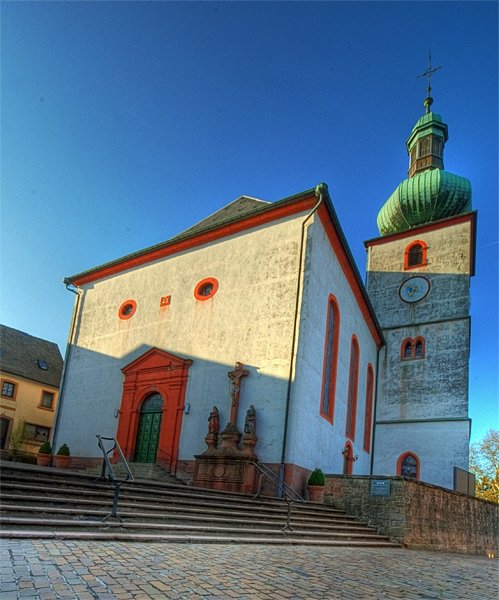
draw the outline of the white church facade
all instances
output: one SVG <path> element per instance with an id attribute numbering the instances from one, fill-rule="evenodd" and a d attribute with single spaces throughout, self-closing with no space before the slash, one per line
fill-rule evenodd
<path id="1" fill-rule="evenodd" d="M 407 148 L 411 159 L 409 184 L 389 204 L 382 216 L 381 237 L 366 242 L 368 258 L 366 287 L 357 270 L 325 184 L 273 203 L 243 196 L 171 240 L 65 279 L 76 295 L 54 443 L 69 443 L 75 463 L 92 464 L 100 459 L 95 434 L 116 437 L 129 461 L 154 462 L 185 479 L 193 479 L 196 457 L 205 453 L 208 418 L 217 409 L 221 430 L 230 423 L 242 434 L 248 426 L 244 416 L 254 410 L 255 457 L 299 489 L 315 466 L 327 473 L 404 475 L 452 488 L 454 467 L 467 469 L 470 422 L 468 416 L 469 280 L 473 272 L 474 214 L 471 210 L 471 194 L 463 180 L 443 171 L 443 149 L 448 129 L 428 108 L 414 129 Z M 417 179 L 425 178 L 427 198 L 419 198 Z M 236 403 L 233 379 L 238 381 Z"/>

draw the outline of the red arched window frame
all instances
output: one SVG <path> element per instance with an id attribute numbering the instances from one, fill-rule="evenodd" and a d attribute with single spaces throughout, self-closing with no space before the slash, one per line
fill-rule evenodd
<path id="1" fill-rule="evenodd" d="M 410 451 L 407 451 L 400 455 L 397 461 L 397 476 L 409 476 L 402 474 L 403 464 L 406 458 L 410 457 L 415 460 L 416 473 L 414 479 L 420 480 L 420 461 L 418 456 L 414 452 Z"/>
<path id="2" fill-rule="evenodd" d="M 364 428 L 363 450 L 370 454 L 371 437 L 372 433 L 372 412 L 373 406 L 374 384 L 374 372 L 371 363 L 369 363 L 367 369 L 366 394 Z"/>
<path id="3" fill-rule="evenodd" d="M 354 441 L 355 437 L 357 401 L 359 361 L 360 359 L 359 345 L 356 335 L 354 334 L 351 341 L 349 376 L 348 390 L 346 412 L 346 426 L 345 433 L 346 437 Z"/>
<path id="4" fill-rule="evenodd" d="M 415 240 L 406 247 L 404 257 L 404 270 L 409 270 L 421 267 L 427 265 L 427 253 L 428 245 L 422 240 Z"/>
<path id="5" fill-rule="evenodd" d="M 322 386 L 320 408 L 320 414 L 332 423 L 334 419 L 335 396 L 338 354 L 340 323 L 340 313 L 338 303 L 336 297 L 331 294 L 328 299 L 324 353 Z"/>
<path id="6" fill-rule="evenodd" d="M 405 338 L 401 345 L 401 349 L 400 354 L 401 360 L 408 360 L 421 359 L 425 358 L 426 349 L 425 340 L 424 336 L 418 336 L 415 338 Z"/>
<path id="7" fill-rule="evenodd" d="M 342 452 L 343 458 L 343 475 L 352 475 L 353 471 L 354 456 L 353 451 L 353 447 L 351 443 L 347 441 Z"/>

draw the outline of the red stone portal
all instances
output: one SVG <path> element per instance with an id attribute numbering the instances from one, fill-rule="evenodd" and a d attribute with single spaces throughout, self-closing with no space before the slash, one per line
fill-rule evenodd
<path id="1" fill-rule="evenodd" d="M 144 400 L 152 393 L 160 393 L 163 399 L 162 417 L 156 461 L 171 472 L 175 470 L 177 460 L 184 405 L 187 380 L 189 368 L 193 362 L 155 348 L 153 348 L 122 369 L 125 377 L 117 431 L 117 439 L 127 459 L 132 461 L 135 454 L 135 449 L 141 406 Z"/>

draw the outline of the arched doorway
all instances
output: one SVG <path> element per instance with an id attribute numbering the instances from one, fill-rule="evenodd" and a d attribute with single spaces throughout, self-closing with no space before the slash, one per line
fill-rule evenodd
<path id="1" fill-rule="evenodd" d="M 149 463 L 155 463 L 160 434 L 163 406 L 163 397 L 158 393 L 153 393 L 146 398 L 142 404 L 140 412 L 139 422 L 135 447 L 135 455 L 134 459 L 136 462 Z"/>
<path id="2" fill-rule="evenodd" d="M 152 348 L 122 369 L 124 376 L 122 401 L 118 414 L 117 440 L 127 460 L 135 460 L 157 462 L 171 472 L 175 472 L 177 461 L 189 367 L 193 362 L 156 348 Z M 155 409 L 152 413 L 161 411 L 161 416 L 152 417 L 146 412 L 142 413 L 143 408 L 148 409 L 149 403 L 144 403 L 155 394 L 160 395 L 162 403 L 160 411 Z M 142 431 L 147 433 L 149 420 L 150 439 L 153 430 L 159 433 L 156 448 L 147 441 L 147 434 L 138 432 L 142 421 Z M 136 445 L 140 441 L 143 447 L 139 450 Z M 159 402 L 151 400 L 150 406 L 154 409 L 154 402 Z"/>

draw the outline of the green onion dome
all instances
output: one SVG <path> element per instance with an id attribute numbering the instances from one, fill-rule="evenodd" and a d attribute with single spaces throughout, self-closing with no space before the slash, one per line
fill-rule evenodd
<path id="1" fill-rule="evenodd" d="M 378 214 L 377 223 L 381 235 L 389 235 L 444 218 L 471 211 L 471 184 L 468 179 L 439 169 L 432 169 L 418 173 L 411 178 L 403 181 L 391 195 Z"/>
<path id="2" fill-rule="evenodd" d="M 425 101 L 428 112 L 421 117 L 413 128 L 405 146 L 410 158 L 408 178 L 399 185 L 380 210 L 377 219 L 378 227 L 381 235 L 389 235 L 441 219 L 471 211 L 471 185 L 468 179 L 445 171 L 443 163 L 443 150 L 448 137 L 447 125 L 443 122 L 441 116 L 435 113 L 429 112 L 431 97 Z"/>

